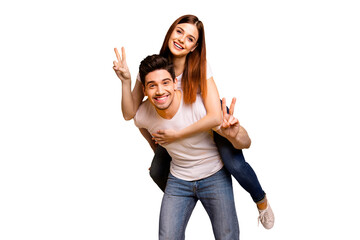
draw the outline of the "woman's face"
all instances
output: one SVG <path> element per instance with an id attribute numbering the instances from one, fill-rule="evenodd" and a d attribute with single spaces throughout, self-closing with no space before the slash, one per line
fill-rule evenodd
<path id="1" fill-rule="evenodd" d="M 196 48 L 199 35 L 198 31 L 195 25 L 194 24 L 186 23 L 181 23 L 176 26 L 170 37 L 168 44 L 168 46 L 170 50 L 174 57 L 182 57 L 186 56 L 189 52 L 191 52 Z"/>

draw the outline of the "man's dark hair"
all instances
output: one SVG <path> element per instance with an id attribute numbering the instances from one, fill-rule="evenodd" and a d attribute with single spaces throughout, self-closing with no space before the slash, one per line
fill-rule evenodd
<path id="1" fill-rule="evenodd" d="M 141 81 L 144 86 L 145 84 L 145 78 L 147 74 L 156 70 L 165 70 L 169 72 L 174 82 L 175 78 L 175 74 L 173 65 L 169 63 L 169 61 L 165 58 L 157 54 L 153 55 L 148 56 L 143 60 L 141 62 L 139 68 L 139 72 Z"/>

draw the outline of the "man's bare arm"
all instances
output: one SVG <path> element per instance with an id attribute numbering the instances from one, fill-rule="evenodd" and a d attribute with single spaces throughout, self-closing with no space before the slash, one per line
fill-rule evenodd
<path id="1" fill-rule="evenodd" d="M 153 139 L 151 134 L 146 130 L 148 129 L 143 128 L 139 128 L 139 130 L 144 137 L 148 142 L 150 146 L 153 149 L 154 153 L 156 148 L 157 146 L 157 145 Z"/>

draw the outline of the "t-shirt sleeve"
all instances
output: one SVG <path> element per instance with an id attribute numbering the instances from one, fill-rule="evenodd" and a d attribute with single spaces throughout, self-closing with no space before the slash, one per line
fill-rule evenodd
<path id="1" fill-rule="evenodd" d="M 141 82 L 140 73 L 138 73 L 136 79 L 137 81 Z"/>
<path id="2" fill-rule="evenodd" d="M 211 67 L 208 61 L 207 62 L 207 68 L 206 66 L 207 72 L 207 79 L 208 79 L 212 77 L 213 77 L 213 75 Z"/>
<path id="3" fill-rule="evenodd" d="M 138 110 L 134 117 L 134 122 L 135 126 L 139 128 L 143 128 L 141 124 L 141 121 L 139 121 L 139 112 Z"/>
<path id="4" fill-rule="evenodd" d="M 151 106 L 148 101 L 149 100 L 145 100 L 145 101 L 141 103 L 133 119 L 134 119 L 134 123 L 136 127 L 141 128 L 147 128 L 148 126 L 148 124 L 147 124 L 150 117 L 151 112 L 150 110 Z"/>
<path id="5" fill-rule="evenodd" d="M 139 107 L 139 108 L 136 113 L 133 119 L 134 119 L 134 123 L 136 127 L 141 128 L 145 128 L 144 123 L 144 116 L 143 118 L 145 109 L 143 105 L 145 104 L 141 104 Z"/>

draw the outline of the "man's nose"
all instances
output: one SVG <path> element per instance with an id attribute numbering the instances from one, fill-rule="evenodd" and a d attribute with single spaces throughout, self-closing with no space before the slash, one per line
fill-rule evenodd
<path id="1" fill-rule="evenodd" d="M 157 89 L 156 94 L 158 95 L 162 95 L 164 93 L 164 89 L 161 85 L 157 87 Z"/>

